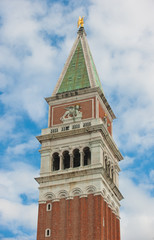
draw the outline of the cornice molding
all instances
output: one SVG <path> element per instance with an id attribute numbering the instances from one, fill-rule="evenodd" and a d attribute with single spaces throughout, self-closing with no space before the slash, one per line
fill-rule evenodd
<path id="1" fill-rule="evenodd" d="M 53 101 L 57 101 L 66 98 L 64 99 L 71 98 L 74 96 L 79 96 L 84 94 L 85 95 L 89 93 L 97 92 L 102 100 L 104 104 L 112 119 L 115 119 L 116 117 L 109 104 L 104 94 L 100 88 L 98 87 L 89 88 L 91 87 L 88 88 L 80 89 L 72 91 L 61 93 L 59 93 L 53 96 L 45 98 L 45 99 L 49 105 L 51 105 Z"/>
<path id="2" fill-rule="evenodd" d="M 111 192 L 113 191 L 115 195 L 119 201 L 123 199 L 123 197 L 121 193 L 117 187 L 109 177 L 107 177 L 105 170 L 103 167 L 95 167 L 91 168 L 81 169 L 77 171 L 76 172 L 73 168 L 71 172 L 67 171 L 67 173 L 63 171 L 62 173 L 61 171 L 54 173 L 52 172 L 51 174 L 46 176 L 41 176 L 34 179 L 40 184 L 40 189 L 45 187 L 46 189 L 46 183 L 50 183 L 55 181 L 68 179 L 72 179 L 76 177 L 82 178 L 83 176 L 87 176 L 91 175 L 93 176 L 97 174 L 98 175 L 99 173 L 100 177 L 99 178 L 103 180 L 104 178 L 109 187 Z M 86 193 L 81 191 L 77 189 L 73 192 L 74 196 L 76 194 L 82 195 L 82 193 L 86 194 L 93 193 L 97 193 L 97 191 L 95 187 L 93 187 L 89 186 L 89 190 L 87 187 L 86 192 Z M 50 196 L 51 198 L 51 193 Z M 63 194 L 64 196 L 64 193 Z"/>
<path id="3" fill-rule="evenodd" d="M 81 190 L 81 192 L 77 194 L 73 194 L 73 190 L 75 192 L 76 188 L 75 190 L 74 188 L 70 194 L 65 190 L 58 192 L 57 195 L 56 195 L 51 192 L 51 196 L 49 192 L 48 195 L 44 196 L 44 199 L 39 201 L 39 204 L 45 204 L 49 201 L 54 202 L 59 202 L 61 199 L 72 200 L 76 197 L 83 198 L 88 198 L 88 195 L 92 194 L 95 198 L 95 196 L 99 196 L 103 197 L 104 201 L 106 202 L 108 206 L 117 217 L 120 218 L 119 213 L 119 207 L 114 200 L 113 201 L 112 195 L 104 195 L 104 190 L 98 192 L 96 188 L 94 192 L 93 187 L 95 186 L 91 186 L 91 185 L 87 187 L 89 190 L 91 187 L 91 191 L 89 193 L 87 189 L 83 192 Z"/>

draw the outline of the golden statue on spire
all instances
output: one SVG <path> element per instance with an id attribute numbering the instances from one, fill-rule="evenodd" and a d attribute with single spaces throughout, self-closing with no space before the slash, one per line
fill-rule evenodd
<path id="1" fill-rule="evenodd" d="M 77 26 L 79 29 L 79 26 L 84 27 L 84 15 L 81 19 L 81 16 L 79 16 L 78 25 Z"/>

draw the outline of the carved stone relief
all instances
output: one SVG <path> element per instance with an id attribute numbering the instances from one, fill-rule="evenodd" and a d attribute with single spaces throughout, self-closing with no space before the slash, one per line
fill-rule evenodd
<path id="1" fill-rule="evenodd" d="M 78 111 L 82 108 L 78 105 L 73 105 L 75 106 L 70 106 L 66 108 L 65 107 L 66 111 L 62 117 L 61 116 L 61 121 L 64 123 L 69 123 L 75 121 L 80 121 L 82 118 L 82 112 Z"/>

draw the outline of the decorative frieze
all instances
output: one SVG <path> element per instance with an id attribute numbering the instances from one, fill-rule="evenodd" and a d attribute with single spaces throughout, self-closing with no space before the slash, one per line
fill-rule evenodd
<path id="1" fill-rule="evenodd" d="M 107 189 L 104 188 L 98 191 L 98 189 L 97 187 L 93 185 L 90 185 L 85 188 L 82 188 L 84 189 L 78 187 L 74 188 L 69 192 L 66 190 L 61 190 L 58 192 L 52 193 L 54 192 L 49 192 L 43 196 L 42 195 L 42 200 L 41 198 L 40 203 L 42 203 L 50 200 L 50 201 L 54 202 L 59 201 L 64 198 L 64 199 L 68 200 L 72 199 L 72 200 L 77 196 L 80 198 L 87 198 L 89 194 L 93 194 L 95 196 L 101 195 L 105 201 L 106 201 L 108 205 L 117 216 L 119 216 L 119 207 L 111 194 L 108 193 Z"/>

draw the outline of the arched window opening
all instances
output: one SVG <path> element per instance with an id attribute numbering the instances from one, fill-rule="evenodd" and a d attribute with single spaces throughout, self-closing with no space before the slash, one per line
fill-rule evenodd
<path id="1" fill-rule="evenodd" d="M 52 205 L 53 204 L 49 203 L 48 202 L 46 210 L 49 211 L 51 211 L 52 207 Z"/>
<path id="2" fill-rule="evenodd" d="M 60 160 L 59 154 L 57 152 L 53 154 L 53 171 L 59 170 Z"/>
<path id="3" fill-rule="evenodd" d="M 113 168 L 113 166 L 111 169 L 111 177 L 113 181 L 114 172 Z"/>
<path id="4" fill-rule="evenodd" d="M 84 155 L 84 166 L 87 165 L 91 164 L 91 152 L 89 148 L 90 147 L 87 147 L 83 149 Z"/>
<path id="5" fill-rule="evenodd" d="M 73 165 L 74 169 L 75 167 L 79 167 L 80 165 L 80 154 L 79 149 L 75 149 L 73 152 Z"/>
<path id="6" fill-rule="evenodd" d="M 50 229 L 46 229 L 45 232 L 45 237 L 50 237 L 51 233 L 51 230 Z"/>
<path id="7" fill-rule="evenodd" d="M 66 152 L 63 152 L 63 163 L 64 169 L 70 168 L 70 156 L 68 151 L 64 151 Z"/>
<path id="8" fill-rule="evenodd" d="M 105 162 L 105 169 L 107 172 L 107 156 L 106 155 L 104 160 Z"/>

